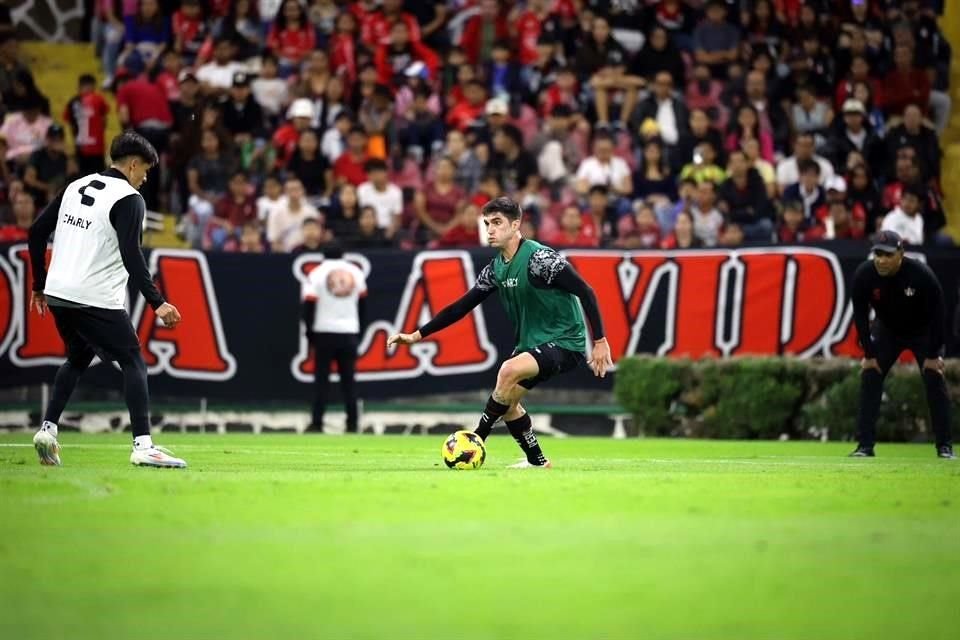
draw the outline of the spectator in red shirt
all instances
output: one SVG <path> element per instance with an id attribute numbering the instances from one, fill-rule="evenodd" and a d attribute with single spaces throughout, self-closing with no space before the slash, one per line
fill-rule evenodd
<path id="1" fill-rule="evenodd" d="M 521 13 L 515 21 L 514 26 L 517 35 L 515 39 L 519 62 L 525 66 L 532 65 L 538 61 L 539 56 L 537 48 L 542 33 L 547 32 L 554 38 L 559 36 L 556 18 L 552 17 L 548 0 L 531 0 L 526 3 L 526 10 Z"/>
<path id="2" fill-rule="evenodd" d="M 461 36 L 460 45 L 470 63 L 474 65 L 489 58 L 494 41 L 510 38 L 510 31 L 507 19 L 501 11 L 498 0 L 480 0 L 480 12 L 467 20 Z"/>
<path id="3" fill-rule="evenodd" d="M 154 83 L 161 88 L 167 97 L 168 101 L 175 102 L 180 99 L 179 82 L 180 73 L 183 69 L 183 64 L 181 56 L 175 51 L 169 48 L 163 55 L 161 59 L 161 70 L 154 79 Z"/>
<path id="4" fill-rule="evenodd" d="M 571 205 L 564 208 L 560 217 L 559 228 L 545 239 L 545 243 L 555 248 L 568 247 L 599 247 L 599 240 L 595 233 L 595 228 L 584 224 L 584 216 L 575 205 Z"/>
<path id="5" fill-rule="evenodd" d="M 272 139 L 272 143 L 277 152 L 276 167 L 281 168 L 286 166 L 296 147 L 302 132 L 310 128 L 314 117 L 314 105 L 309 99 L 299 98 L 292 103 L 287 113 L 288 121 L 276 130 Z"/>
<path id="6" fill-rule="evenodd" d="M 449 227 L 435 242 L 429 245 L 433 248 L 480 247 L 479 226 L 479 208 L 471 203 L 459 203 L 453 226 Z"/>
<path id="7" fill-rule="evenodd" d="M 74 137 L 76 162 L 79 173 L 84 176 L 102 171 L 105 167 L 104 159 L 106 122 L 109 111 L 109 106 L 105 99 L 96 90 L 96 79 L 93 75 L 85 74 L 78 79 L 78 94 L 69 101 L 64 110 L 63 120 L 70 125 Z"/>
<path id="8" fill-rule="evenodd" d="M 208 29 L 203 14 L 203 9 L 199 0 L 182 0 L 180 9 L 174 12 L 172 19 L 172 32 L 174 40 L 174 50 L 183 56 L 186 65 L 193 65 L 208 35 Z"/>
<path id="9" fill-rule="evenodd" d="M 420 27 L 416 19 L 412 14 L 402 11 L 403 0 L 382 0 L 381 10 L 375 12 L 364 22 L 361 34 L 362 41 L 373 47 L 387 46 L 391 44 L 392 38 L 391 32 L 394 25 L 401 23 L 407 25 L 409 41 L 419 43 L 421 39 Z"/>
<path id="10" fill-rule="evenodd" d="M 280 63 L 281 74 L 285 77 L 295 72 L 297 67 L 316 46 L 316 36 L 315 31 L 307 18 L 306 12 L 298 0 L 285 0 L 268 35 L 267 46 L 278 58 Z"/>
<path id="11" fill-rule="evenodd" d="M 659 247 L 661 243 L 661 231 L 652 208 L 648 203 L 644 202 L 639 205 L 633 216 L 623 216 L 618 223 L 618 236 L 613 246 L 628 249 L 651 249 Z"/>
<path id="12" fill-rule="evenodd" d="M 360 47 L 357 42 L 357 21 L 355 16 L 348 11 L 340 14 L 336 21 L 336 31 L 331 38 L 328 47 L 330 54 L 330 66 L 345 77 L 347 88 L 351 88 L 357 79 L 358 71 L 357 59 Z"/>
<path id="13" fill-rule="evenodd" d="M 863 220 L 856 220 L 852 214 L 846 202 L 842 200 L 835 200 L 829 204 L 829 216 L 824 219 L 822 223 L 810 230 L 806 237 L 807 240 L 832 240 L 836 239 L 855 240 L 863 239 L 865 232 Z"/>
<path id="14" fill-rule="evenodd" d="M 338 186 L 347 183 L 358 186 L 367 180 L 365 165 L 369 158 L 368 151 L 368 137 L 366 132 L 362 127 L 354 126 L 347 136 L 347 150 L 335 162 L 333 166 L 334 179 Z"/>
<path id="15" fill-rule="evenodd" d="M 884 77 L 884 86 L 886 90 L 886 99 L 884 106 L 888 113 L 899 114 L 910 104 L 919 104 L 924 111 L 929 107 L 930 94 L 932 87 L 930 77 L 926 71 L 914 66 L 914 52 L 908 45 L 898 45 L 894 50 L 894 68 Z"/>
<path id="16" fill-rule="evenodd" d="M 661 248 L 669 250 L 697 248 L 702 246 L 702 241 L 695 235 L 693 219 L 691 215 L 688 211 L 680 211 L 677 215 L 674 227 L 673 232 L 661 241 Z M 799 210 L 801 220 L 802 222 L 802 210 Z"/>
<path id="17" fill-rule="evenodd" d="M 447 116 L 447 124 L 451 127 L 463 131 L 474 121 L 482 117 L 485 111 L 487 94 L 484 84 L 477 80 L 471 80 L 463 87 L 464 99 L 456 104 L 449 112 Z"/>
<path id="18" fill-rule="evenodd" d="M 13 197 L 13 206 L 14 224 L 0 226 L 0 243 L 9 243 L 27 241 L 29 229 L 34 222 L 36 211 L 35 201 L 30 193 L 23 191 Z"/>
<path id="19" fill-rule="evenodd" d="M 865 56 L 855 56 L 851 59 L 849 75 L 838 83 L 835 93 L 835 109 L 840 110 L 845 101 L 851 98 L 855 98 L 854 92 L 856 84 L 861 82 L 868 85 L 875 106 L 883 107 L 883 88 L 880 81 L 872 77 L 869 63 Z"/>
<path id="20" fill-rule="evenodd" d="M 246 173 L 242 171 L 235 171 L 228 182 L 228 191 L 214 204 L 214 215 L 209 219 L 204 240 L 204 249 L 223 250 L 228 242 L 238 242 L 244 225 L 258 221 L 255 198 Z"/>
<path id="21" fill-rule="evenodd" d="M 120 124 L 124 128 L 132 128 L 147 139 L 162 157 L 166 150 L 173 121 L 170 105 L 163 90 L 155 84 L 149 81 L 144 74 L 129 80 L 124 77 L 124 69 L 117 72 L 117 80 L 122 83 L 116 94 Z M 146 182 L 141 189 L 148 210 L 157 210 L 159 204 L 160 170 L 159 166 L 155 166 L 150 169 Z"/>
<path id="22" fill-rule="evenodd" d="M 802 243 L 814 239 L 811 235 L 810 220 L 805 216 L 803 203 L 797 201 L 789 201 L 785 204 L 777 230 L 777 237 L 780 243 L 787 244 L 791 244 Z"/>
<path id="23" fill-rule="evenodd" d="M 400 21 L 393 23 L 389 37 L 389 44 L 379 46 L 376 53 L 375 64 L 377 68 L 379 82 L 395 89 L 404 82 L 404 72 L 418 61 L 425 65 L 431 78 L 436 78 L 439 65 L 439 59 L 433 51 L 417 40 L 411 40 L 409 29 L 405 22 Z"/>

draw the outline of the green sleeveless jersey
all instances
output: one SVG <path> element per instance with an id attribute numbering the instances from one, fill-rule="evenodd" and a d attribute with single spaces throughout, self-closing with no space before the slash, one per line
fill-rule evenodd
<path id="1" fill-rule="evenodd" d="M 496 289 L 504 307 L 514 326 L 517 351 L 524 351 L 546 343 L 553 343 L 557 346 L 571 351 L 582 352 L 585 346 L 585 327 L 578 300 L 571 294 L 551 286 L 554 278 L 567 264 L 566 260 L 554 250 L 529 239 L 525 239 L 520 244 L 517 252 L 510 261 L 505 261 L 500 253 L 483 269 L 477 281 L 477 286 L 484 290 Z"/>

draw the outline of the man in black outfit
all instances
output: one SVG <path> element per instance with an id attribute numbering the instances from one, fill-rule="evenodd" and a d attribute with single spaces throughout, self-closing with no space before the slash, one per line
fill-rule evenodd
<path id="1" fill-rule="evenodd" d="M 858 446 L 850 457 L 874 457 L 875 427 L 879 412 L 885 376 L 904 350 L 911 350 L 921 369 L 934 431 L 938 458 L 955 459 L 951 442 L 950 407 L 944 374 L 944 345 L 945 309 L 942 288 L 932 271 L 925 265 L 904 255 L 902 239 L 896 232 L 882 230 L 873 247 L 874 259 L 861 265 L 854 274 L 852 288 L 854 319 L 865 355 L 862 365 L 860 400 L 857 427 Z M 876 312 L 876 320 L 871 330 L 869 319 L 870 307 Z"/>

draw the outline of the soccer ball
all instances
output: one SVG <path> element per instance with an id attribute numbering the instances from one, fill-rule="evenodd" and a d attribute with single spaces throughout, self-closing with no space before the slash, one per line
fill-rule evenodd
<path id="1" fill-rule="evenodd" d="M 444 442 L 441 451 L 443 460 L 447 467 L 453 469 L 467 470 L 480 468 L 483 464 L 486 454 L 483 441 L 476 433 L 469 431 L 457 431 L 449 436 Z"/>

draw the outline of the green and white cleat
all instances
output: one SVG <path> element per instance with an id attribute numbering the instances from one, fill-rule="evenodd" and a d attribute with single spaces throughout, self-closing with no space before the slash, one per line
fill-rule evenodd
<path id="1" fill-rule="evenodd" d="M 35 435 L 33 439 L 34 447 L 38 455 L 40 464 L 46 466 L 61 466 L 61 460 L 59 455 L 60 449 L 55 433 L 44 426 Z"/>

